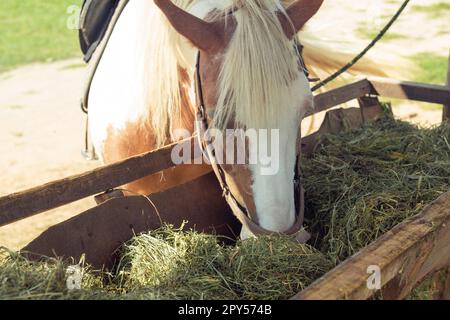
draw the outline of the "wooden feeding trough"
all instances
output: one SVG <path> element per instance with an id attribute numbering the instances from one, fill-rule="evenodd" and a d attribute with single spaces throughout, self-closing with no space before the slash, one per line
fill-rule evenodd
<path id="1" fill-rule="evenodd" d="M 161 219 L 176 226 L 181 223 L 178 218 L 181 211 L 189 220 L 189 226 L 208 233 L 214 225 L 216 233 L 226 235 L 238 235 L 239 226 L 223 198 L 215 176 L 211 173 L 161 193 L 152 195 L 148 198 L 141 196 L 125 196 L 113 189 L 125 184 L 172 167 L 171 150 L 179 144 L 194 144 L 194 137 L 177 144 L 127 159 L 118 163 L 102 167 L 91 171 L 0 198 L 0 227 L 43 212 L 97 194 L 98 205 L 68 220 L 48 229 L 26 246 L 22 251 L 34 253 L 29 257 L 42 255 L 80 258 L 83 253 L 88 262 L 97 267 L 109 267 L 115 262 L 115 250 L 136 233 L 157 228 L 161 225 Z M 450 190 L 428 206 L 415 218 L 399 225 L 296 295 L 293 299 L 367 299 L 376 292 L 367 288 L 367 267 L 376 264 L 380 268 L 384 298 L 402 299 L 425 278 L 435 274 L 440 278 L 441 298 L 450 298 Z M 306 154 L 313 152 L 320 133 L 336 133 L 346 128 L 357 128 L 365 122 L 377 119 L 385 112 L 379 102 L 377 96 L 421 101 L 445 105 L 443 120 L 450 121 L 450 87 L 392 80 L 381 78 L 360 80 L 336 89 L 315 96 L 315 111 L 307 115 L 327 110 L 357 98 L 360 108 L 336 109 L 327 112 L 325 119 L 319 131 L 303 139 L 303 149 Z"/>

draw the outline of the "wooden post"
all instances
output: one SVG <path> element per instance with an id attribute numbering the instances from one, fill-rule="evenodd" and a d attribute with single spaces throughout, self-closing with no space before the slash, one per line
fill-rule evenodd
<path id="1" fill-rule="evenodd" d="M 443 107 L 443 117 L 442 121 L 450 121 L 450 101 L 448 101 Z M 450 52 L 449 54 L 448 70 L 447 75 L 447 84 L 450 88 Z"/>

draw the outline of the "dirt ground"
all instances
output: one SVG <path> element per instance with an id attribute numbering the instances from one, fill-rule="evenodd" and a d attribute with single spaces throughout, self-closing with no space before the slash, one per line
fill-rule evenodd
<path id="1" fill-rule="evenodd" d="M 0 157 L 0 167 L 3 168 L 1 175 L 0 194 L 5 195 L 94 168 L 100 164 L 86 161 L 80 156 L 83 145 L 84 116 L 80 110 L 79 101 L 84 79 L 84 68 L 73 68 L 81 62 L 77 59 L 49 64 L 28 66 L 0 76 L 0 122 L 0 143 L 2 150 Z M 48 227 L 88 208 L 94 204 L 93 200 L 89 199 L 0 228 L 0 245 L 15 249 L 19 248 Z"/>
<path id="2" fill-rule="evenodd" d="M 0 195 L 5 195 L 94 168 L 100 165 L 97 161 L 90 162 L 83 159 L 81 153 L 83 142 L 85 119 L 79 107 L 79 99 L 83 87 L 85 71 L 79 58 L 55 63 L 26 66 L 5 74 L 0 74 L 0 144 L 2 151 L 0 155 L 1 178 Z M 450 40 L 449 33 L 441 34 L 441 30 L 448 30 L 448 19 L 429 19 L 426 24 L 417 29 L 417 22 L 421 13 L 408 11 L 393 28 L 395 32 L 404 34 L 406 38 L 398 39 L 390 54 L 408 55 L 424 51 L 441 53 L 448 52 Z M 50 226 L 60 222 L 94 205 L 93 199 L 88 199 L 0 228 L 0 246 L 6 246 L 12 249 L 20 248 Z M 367 1 L 355 2 L 337 0 L 328 3 L 314 21 L 319 31 L 324 34 L 333 30 L 328 36 L 336 38 L 335 30 L 343 30 L 337 37 L 351 36 L 361 21 L 374 18 L 372 13 L 368 15 Z M 442 111 L 429 109 L 414 103 L 402 103 L 395 106 L 394 111 L 397 117 L 425 125 L 440 123 Z M 401 1 L 383 1 L 383 17 L 393 13 Z M 429 4 L 434 1 L 416 0 L 415 4 Z M 315 128 L 320 124 L 320 117 L 315 118 Z M 302 126 L 305 130 L 310 125 L 306 123 Z M 374 28 L 378 29 L 376 17 Z M 404 48 L 409 48 L 405 54 Z M 412 29 L 415 33 L 410 35 Z"/>

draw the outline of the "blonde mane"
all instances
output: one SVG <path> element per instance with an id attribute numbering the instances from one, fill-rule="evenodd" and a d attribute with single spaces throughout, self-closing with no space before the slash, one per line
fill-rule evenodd
<path id="1" fill-rule="evenodd" d="M 291 83 L 299 77 L 297 54 L 292 42 L 287 38 L 281 25 L 278 14 L 286 12 L 278 0 L 235 0 L 233 5 L 236 9 L 233 15 L 237 24 L 232 38 L 226 51 L 218 83 L 219 94 L 214 123 L 217 128 L 223 129 L 233 120 L 237 126 L 249 128 L 279 128 L 281 115 L 286 114 L 287 109 L 292 107 Z"/>
<path id="2" fill-rule="evenodd" d="M 183 51 L 183 46 L 190 46 L 184 38 L 176 32 L 158 7 L 151 0 L 152 4 L 151 17 L 149 18 L 150 38 L 144 40 L 149 42 L 148 51 L 145 58 L 150 60 L 145 62 L 146 67 L 144 84 L 148 87 L 146 101 L 150 115 L 148 119 L 143 119 L 143 121 L 150 121 L 155 134 L 157 147 L 161 147 L 168 142 L 175 125 L 181 116 L 181 107 L 190 107 L 182 104 L 190 103 L 187 101 L 183 101 L 181 91 L 190 86 L 190 81 L 181 75 L 179 68 L 184 69 L 187 73 L 192 72 L 193 62 L 188 60 L 187 55 Z M 196 0 L 172 0 L 176 5 L 185 10 Z"/>
<path id="3" fill-rule="evenodd" d="M 226 53 L 218 84 L 220 91 L 215 119 L 216 126 L 223 127 L 232 119 L 242 126 L 259 128 L 278 125 L 279 117 L 289 105 L 288 85 L 297 77 L 297 66 L 295 50 L 284 34 L 275 11 L 282 12 L 294 0 L 173 0 L 176 5 L 188 11 L 197 4 L 204 3 L 219 10 L 239 9 L 233 14 L 238 25 Z M 173 28 L 156 5 L 150 0 L 152 6 L 151 17 L 146 16 L 147 23 L 145 27 L 152 31 L 145 40 L 148 44 L 142 65 L 145 65 L 145 79 L 144 84 L 147 88 L 145 104 L 151 115 L 142 121 L 151 121 L 158 148 L 168 143 L 175 125 L 181 116 L 181 108 L 192 108 L 192 101 L 183 101 L 181 91 L 186 90 L 193 92 L 193 75 L 197 50 Z M 300 34 L 300 40 L 305 46 L 305 59 L 312 74 L 323 78 L 353 58 L 356 52 L 346 52 L 339 47 L 334 47 L 327 41 L 322 41 L 316 34 L 302 30 Z M 355 74 L 380 75 L 380 70 L 392 70 L 383 68 L 385 64 L 369 59 L 363 59 L 352 70 Z M 179 72 L 180 67 L 188 72 L 188 78 L 182 78 Z"/>

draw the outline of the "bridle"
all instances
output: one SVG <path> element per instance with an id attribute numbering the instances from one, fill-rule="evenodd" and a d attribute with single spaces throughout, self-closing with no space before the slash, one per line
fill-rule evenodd
<path id="1" fill-rule="evenodd" d="M 206 144 L 205 139 L 210 141 L 208 134 L 209 123 L 205 107 L 202 83 L 200 72 L 200 51 L 197 56 L 196 71 L 196 87 L 197 97 L 196 126 L 197 136 L 199 140 L 199 144 L 205 156 L 207 156 L 221 188 L 225 199 L 235 216 L 241 223 L 245 227 L 255 236 L 279 234 L 282 234 L 294 237 L 299 242 L 304 243 L 309 240 L 310 236 L 303 227 L 304 215 L 304 190 L 302 185 L 300 164 L 301 152 L 301 131 L 298 132 L 295 171 L 293 183 L 295 200 L 296 218 L 294 225 L 286 231 L 280 232 L 274 232 L 261 227 L 256 221 L 258 217 L 251 217 L 249 210 L 239 203 L 227 184 L 225 171 L 221 165 L 217 162 L 215 151 L 211 144 Z M 306 68 L 301 53 L 298 49 L 301 66 L 306 72 Z"/>

